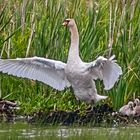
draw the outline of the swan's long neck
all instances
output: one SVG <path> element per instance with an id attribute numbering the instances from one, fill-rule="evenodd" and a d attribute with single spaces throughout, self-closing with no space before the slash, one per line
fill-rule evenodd
<path id="1" fill-rule="evenodd" d="M 75 26 L 70 27 L 71 37 L 71 43 L 69 51 L 68 59 L 68 63 L 70 61 L 77 61 L 77 62 L 81 60 L 79 56 L 79 37 L 78 30 L 76 26 L 76 23 Z"/>

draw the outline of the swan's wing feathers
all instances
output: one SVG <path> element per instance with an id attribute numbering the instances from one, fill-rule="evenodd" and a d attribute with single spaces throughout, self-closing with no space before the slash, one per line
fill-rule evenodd
<path id="1" fill-rule="evenodd" d="M 0 72 L 7 73 L 10 75 L 13 75 L 19 77 L 27 78 L 40 81 L 51 86 L 56 89 L 61 90 L 62 90 L 66 87 L 69 87 L 70 85 L 70 84 L 67 79 L 65 75 L 64 69 L 65 69 L 66 64 L 60 61 L 53 60 L 37 57 L 33 57 L 31 58 L 26 58 L 8 59 L 0 59 Z"/>
<path id="2" fill-rule="evenodd" d="M 119 76 L 122 74 L 122 70 L 120 66 L 116 63 L 115 64 L 116 60 L 114 60 L 114 56 L 110 57 L 112 58 L 107 59 L 101 56 L 99 57 L 95 60 L 96 61 L 91 62 L 91 66 L 90 68 L 92 75 L 93 73 L 93 78 L 95 79 L 99 78 L 99 79 L 103 80 L 104 85 L 106 90 L 108 90 L 112 88 L 117 80 L 118 80 Z"/>

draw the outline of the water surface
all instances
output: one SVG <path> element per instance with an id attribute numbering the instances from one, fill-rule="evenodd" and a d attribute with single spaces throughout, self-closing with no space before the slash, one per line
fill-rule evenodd
<path id="1" fill-rule="evenodd" d="M 91 127 L 93 128 L 85 127 L 76 127 L 52 126 L 47 126 L 31 125 L 24 123 L 17 123 L 13 124 L 1 123 L 0 126 L 0 140 L 63 140 L 61 139 L 70 140 L 119 140 L 139 140 L 140 138 L 140 127 L 131 127 L 111 128 L 103 128 L 99 127 L 97 128 Z"/>

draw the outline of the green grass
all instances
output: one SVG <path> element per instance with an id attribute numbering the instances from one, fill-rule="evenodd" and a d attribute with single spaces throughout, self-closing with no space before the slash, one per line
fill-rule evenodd
<path id="1" fill-rule="evenodd" d="M 4 1 L 0 0 L 0 44 L 1 58 L 8 58 L 25 57 L 38 56 L 47 57 L 51 59 L 56 59 L 65 62 L 67 61 L 68 50 L 70 45 L 70 38 L 68 29 L 61 26 L 64 19 L 70 17 L 75 19 L 77 24 L 80 36 L 80 55 L 84 61 L 90 62 L 100 55 L 108 57 L 112 54 L 115 54 L 117 61 L 123 69 L 123 74 L 112 90 L 108 91 L 104 91 L 102 82 L 97 82 L 97 86 L 99 93 L 109 95 L 110 98 L 106 101 L 116 109 L 117 109 L 129 100 L 140 95 L 140 85 L 139 87 L 140 79 L 139 77 L 140 73 L 140 61 L 139 57 L 140 53 L 140 11 L 139 13 L 140 5 L 139 0 L 128 0 L 125 5 L 122 0 L 111 1 L 107 0 L 92 1 L 92 0 L 84 1 L 86 0 L 71 0 L 67 1 L 61 0 L 39 1 L 41 0 L 25 1 L 16 0 Z M 1 73 L 0 80 L 1 98 L 14 99 L 20 102 L 22 107 L 21 111 L 26 113 L 29 112 L 33 112 L 40 109 L 48 110 L 58 108 L 58 109 L 73 110 L 77 108 L 77 103 L 72 91 L 68 89 L 64 91 L 59 92 L 41 83 L 25 79 L 17 78 Z M 85 108 L 87 106 L 83 103 L 81 103 L 81 108 Z"/>

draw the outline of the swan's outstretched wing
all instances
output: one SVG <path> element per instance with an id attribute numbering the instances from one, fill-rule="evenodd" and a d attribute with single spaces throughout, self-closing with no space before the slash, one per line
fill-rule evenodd
<path id="1" fill-rule="evenodd" d="M 43 58 L 37 57 L 34 57 L 30 58 L 26 58 L 8 59 L 0 59 L 0 72 L 6 73 L 10 75 L 13 75 L 19 77 L 27 78 L 40 81 L 51 86 L 52 87 L 58 90 L 62 90 L 66 87 L 69 87 L 70 85 L 70 84 L 67 79 L 65 75 L 64 69 L 65 69 L 66 64 L 60 61 L 57 61 Z"/>
<path id="2" fill-rule="evenodd" d="M 91 71 L 93 78 L 93 79 L 97 79 L 98 78 L 102 80 L 103 80 L 104 85 L 106 90 L 108 90 L 112 88 L 117 80 L 118 80 L 119 76 L 122 74 L 122 70 L 120 66 L 116 63 L 115 64 L 116 60 L 113 60 L 115 56 L 113 56 L 108 59 L 105 58 L 101 56 L 99 57 L 95 60 L 96 61 L 91 62 L 89 68 L 87 68 Z"/>

